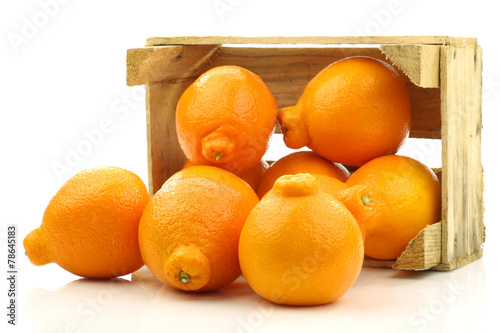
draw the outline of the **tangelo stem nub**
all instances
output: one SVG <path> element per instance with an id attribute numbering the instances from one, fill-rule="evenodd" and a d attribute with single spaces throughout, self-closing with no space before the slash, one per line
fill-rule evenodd
<path id="1" fill-rule="evenodd" d="M 220 128 L 215 131 L 209 134 L 202 139 L 201 144 L 202 155 L 209 161 L 215 163 L 225 163 L 231 160 L 236 149 L 236 145 L 234 140 L 234 136 L 230 130 L 226 128 Z"/>
<path id="2" fill-rule="evenodd" d="M 191 244 L 189 245 L 181 245 L 177 246 L 167 259 L 165 263 L 165 276 L 170 285 L 181 290 L 194 291 L 201 289 L 209 282 L 211 276 L 211 272 L 209 260 L 196 245 Z"/>

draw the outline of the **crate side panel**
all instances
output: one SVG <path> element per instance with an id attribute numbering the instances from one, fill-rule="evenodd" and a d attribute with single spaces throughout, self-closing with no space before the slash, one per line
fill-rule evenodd
<path id="1" fill-rule="evenodd" d="M 388 58 L 408 76 L 412 83 L 420 87 L 429 88 L 439 88 L 439 56 L 440 46 L 435 45 L 403 44 L 397 45 L 383 45 L 380 47 L 382 52 L 387 55 Z"/>
<path id="2" fill-rule="evenodd" d="M 400 256 L 392 267 L 392 268 L 400 270 L 427 270 L 441 263 L 441 232 L 442 230 L 441 221 L 428 226 L 419 232 L 419 234 L 412 240 L 410 242 L 404 252 Z"/>
<path id="3" fill-rule="evenodd" d="M 199 76 L 206 67 L 206 64 L 210 62 L 211 57 L 216 53 L 219 47 L 218 45 L 174 45 L 170 46 L 148 47 L 137 49 L 129 49 L 127 52 L 127 85 L 131 86 L 149 83 L 182 79 L 189 77 Z"/>
<path id="4" fill-rule="evenodd" d="M 276 98 L 279 107 L 284 107 L 296 104 L 308 82 L 324 68 L 333 62 L 349 56 L 369 56 L 387 62 L 386 56 L 377 48 L 277 48 L 221 47 L 216 57 L 212 57 L 211 66 L 236 65 L 244 67 L 260 76 L 266 83 Z M 441 134 L 440 88 L 422 88 L 415 85 L 399 70 L 400 75 L 404 77 L 408 87 L 412 101 L 412 129 L 410 136 L 415 137 L 439 139 Z"/>
<path id="5" fill-rule="evenodd" d="M 178 142 L 175 124 L 175 113 L 177 102 L 183 92 L 194 80 L 192 79 L 186 79 L 173 82 L 166 82 L 147 84 L 147 115 L 148 137 L 148 157 L 149 179 L 149 186 L 150 196 L 156 192 L 170 176 L 182 168 L 186 160 Z"/>
<path id="6" fill-rule="evenodd" d="M 442 256 L 442 263 L 443 269 L 453 269 L 481 256 L 484 239 L 483 204 L 483 174 L 480 151 L 481 147 L 481 93 L 482 57 L 481 48 L 477 45 L 454 45 L 442 47 L 441 53 L 442 117 L 443 121 L 442 132 L 443 159 L 442 176 L 443 199 Z"/>
<path id="7" fill-rule="evenodd" d="M 330 45 L 349 44 L 417 44 L 448 45 L 450 41 L 476 43 L 476 38 L 452 38 L 445 36 L 276 36 L 254 37 L 228 36 L 176 36 L 174 37 L 152 37 L 147 39 L 146 46 L 167 45 L 219 44 L 320 44 Z"/>

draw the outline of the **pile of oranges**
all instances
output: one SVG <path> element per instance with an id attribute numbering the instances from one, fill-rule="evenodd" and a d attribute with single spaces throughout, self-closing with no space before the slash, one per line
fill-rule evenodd
<path id="1" fill-rule="evenodd" d="M 296 105 L 279 109 L 273 94 L 256 74 L 237 66 L 221 66 L 210 69 L 189 86 L 178 101 L 176 112 L 176 126 L 179 143 L 188 160 L 184 168 L 175 174 L 150 198 L 141 179 L 129 171 L 115 167 L 92 168 L 77 174 L 62 186 L 47 206 L 41 226 L 23 240 L 27 255 L 34 265 L 44 265 L 52 261 L 74 274 L 90 278 L 108 278 L 129 274 L 145 264 L 157 278 L 177 289 L 197 292 L 217 290 L 230 284 L 242 273 L 249 286 L 258 294 L 275 303 L 291 305 L 312 305 L 329 303 L 344 295 L 357 279 L 365 256 L 386 260 L 396 259 L 424 226 L 440 221 L 441 214 L 441 186 L 434 172 L 416 160 L 395 154 L 408 137 L 411 126 L 411 101 L 405 82 L 389 64 L 369 57 L 349 57 L 329 65 L 310 81 Z M 286 146 L 296 149 L 306 146 L 311 150 L 295 152 L 268 165 L 263 156 L 268 147 L 276 122 L 280 124 Z"/>

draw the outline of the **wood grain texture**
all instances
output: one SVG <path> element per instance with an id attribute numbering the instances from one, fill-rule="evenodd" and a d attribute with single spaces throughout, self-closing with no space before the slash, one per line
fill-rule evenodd
<path id="1" fill-rule="evenodd" d="M 419 87 L 428 88 L 438 88 L 439 84 L 440 54 L 440 47 L 436 45 L 422 45 L 416 44 L 412 45 L 404 44 L 400 44 L 396 45 L 381 45 L 380 49 L 391 61 L 396 66 L 405 73 L 412 83 Z"/>
<path id="2" fill-rule="evenodd" d="M 239 36 L 179 36 L 177 37 L 152 37 L 147 39 L 146 46 L 171 45 L 191 45 L 196 44 L 200 45 L 207 44 L 319 44 L 395 44 L 417 44 L 446 45 L 459 43 L 476 44 L 476 38 L 451 37 L 445 36 L 304 36 L 300 37 L 288 36 L 245 37 Z"/>
<path id="3" fill-rule="evenodd" d="M 427 270 L 441 263 L 441 230 L 442 226 L 440 222 L 428 226 L 421 231 L 413 240 L 411 240 L 404 252 L 400 255 L 392 267 L 393 269 L 402 270 Z"/>
<path id="4" fill-rule="evenodd" d="M 174 46 L 150 47 L 135 49 L 129 49 L 127 53 L 127 86 L 133 86 L 156 82 L 176 80 L 198 76 L 202 74 L 209 62 L 212 55 L 217 52 L 219 46 L 215 45 L 184 46 L 180 45 Z"/>
<path id="5" fill-rule="evenodd" d="M 127 59 L 127 77 L 129 85 L 133 85 L 157 82 L 181 80 L 188 78 L 195 78 L 202 73 L 212 67 L 224 65 L 237 65 L 248 69 L 262 78 L 276 98 L 279 108 L 296 104 L 308 82 L 324 68 L 333 62 L 349 56 L 367 56 L 386 61 L 386 56 L 377 48 L 286 48 L 216 47 L 212 45 L 201 45 L 199 46 L 178 46 L 166 47 L 138 49 L 129 52 Z M 441 120 L 440 106 L 441 102 L 439 89 L 422 88 L 412 83 L 401 70 L 400 73 L 407 83 L 412 103 L 412 127 L 410 137 L 433 138 L 440 138 Z M 277 126 L 276 133 L 281 130 Z"/>
<path id="6" fill-rule="evenodd" d="M 441 52 L 441 85 L 442 105 L 441 110 L 443 122 L 442 127 L 442 148 L 443 154 L 442 177 L 442 198 L 443 202 L 442 217 L 442 269 L 453 269 L 481 257 L 485 234 L 483 218 L 483 171 L 481 163 L 481 107 L 482 89 L 481 85 L 482 71 L 482 52 L 479 45 L 454 45 L 442 47 Z"/>
<path id="7" fill-rule="evenodd" d="M 236 65 L 246 68 L 260 76 L 267 85 L 275 97 L 280 108 L 296 104 L 308 82 L 324 68 L 334 62 L 346 57 L 355 56 L 369 56 L 386 62 L 386 56 L 377 48 L 260 48 L 238 47 L 222 47 L 211 59 L 211 66 L 229 65 Z M 432 89 L 419 87 L 412 83 L 403 72 L 399 71 L 406 82 L 410 93 L 412 108 L 412 127 L 410 137 L 431 138 L 436 139 L 440 138 L 441 120 L 440 108 L 441 102 L 439 89 Z M 279 126 L 275 131 L 280 132 Z"/>
<path id="8" fill-rule="evenodd" d="M 183 92 L 195 79 L 188 78 L 183 80 L 172 82 L 150 83 L 146 84 L 146 98 L 147 128 L 149 187 L 149 191 L 151 196 L 159 190 L 165 181 L 173 174 L 181 169 L 186 161 L 185 157 L 178 142 L 175 124 L 175 113 L 177 102 Z"/>
<path id="9" fill-rule="evenodd" d="M 307 84 L 318 72 L 331 63 L 342 58 L 355 55 L 368 56 L 393 63 L 405 77 L 412 101 L 412 126 L 410 137 L 442 139 L 443 160 L 441 172 L 443 195 L 442 222 L 427 227 L 415 238 L 397 261 L 381 261 L 365 257 L 364 267 L 393 267 L 397 269 L 412 269 L 452 270 L 481 257 L 485 235 L 483 217 L 483 183 L 480 151 L 481 141 L 481 83 L 482 61 L 481 49 L 474 38 L 432 37 L 409 37 L 227 37 L 206 37 L 185 37 L 153 38 L 148 40 L 148 47 L 130 50 L 127 55 L 127 78 L 129 85 L 146 84 L 147 102 L 149 181 L 150 194 L 155 193 L 169 176 L 182 168 L 185 158 L 178 143 L 175 128 L 175 107 L 182 92 L 204 71 L 217 65 L 238 65 L 253 71 L 263 79 L 275 96 L 280 107 L 294 105 Z M 321 47 L 320 44 L 373 44 L 381 47 Z M 306 47 L 289 45 L 249 47 L 247 44 L 312 44 Z M 436 53 L 439 61 L 439 76 L 436 81 Z M 221 45 L 242 44 L 237 47 Z"/>

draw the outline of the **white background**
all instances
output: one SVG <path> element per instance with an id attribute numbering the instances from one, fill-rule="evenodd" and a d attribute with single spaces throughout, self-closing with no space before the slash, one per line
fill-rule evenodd
<path id="1" fill-rule="evenodd" d="M 0 6 L 0 86 L 0 132 L 1 244 L 0 325 L 12 331 L 72 332 L 176 330 L 195 331 L 207 330 L 237 332 L 286 331 L 364 331 L 399 332 L 450 331 L 459 332 L 482 331 L 490 327 L 497 327 L 493 309 L 497 308 L 499 275 L 495 268 L 499 252 L 496 204 L 499 181 L 498 142 L 500 80 L 498 30 L 498 12 L 493 1 L 288 1 L 215 0 L 195 1 L 131 1 L 26 0 L 3 2 Z M 241 278 L 224 292 L 195 296 L 172 292 L 153 280 L 146 273 L 135 275 L 134 279 L 144 278 L 143 282 L 130 283 L 131 276 L 113 284 L 102 282 L 88 283 L 52 264 L 42 267 L 32 266 L 24 255 L 21 243 L 28 232 L 39 226 L 47 203 L 64 181 L 80 170 L 99 165 L 116 165 L 135 172 L 147 183 L 146 126 L 143 87 L 130 88 L 125 85 L 126 50 L 143 46 L 147 37 L 186 35 L 282 36 L 321 35 L 442 35 L 476 37 L 483 50 L 483 119 L 482 152 L 485 186 L 485 220 L 487 237 L 483 259 L 454 272 L 401 273 L 382 269 L 364 269 L 354 287 L 337 303 L 322 307 L 304 308 L 275 307 L 254 295 Z M 18 326 L 7 325 L 6 232 L 8 223 L 18 226 Z M 410 142 L 400 154 L 421 157 L 433 167 L 440 163 L 439 143 Z M 102 138 L 89 145 L 86 134 L 101 130 Z M 268 156 L 285 152 L 278 137 Z"/>

